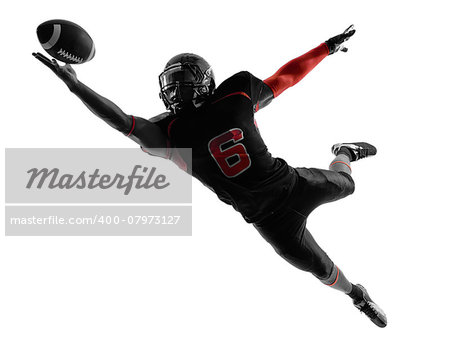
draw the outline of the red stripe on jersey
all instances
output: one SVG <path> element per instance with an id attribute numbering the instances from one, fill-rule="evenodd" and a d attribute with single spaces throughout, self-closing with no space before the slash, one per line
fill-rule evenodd
<path id="1" fill-rule="evenodd" d="M 242 95 L 244 96 L 250 100 L 251 100 L 250 96 L 244 92 L 234 92 L 232 93 L 227 95 L 223 97 L 216 100 L 217 101 L 212 102 L 212 104 L 214 104 L 222 100 L 231 96 L 238 95 Z"/>
<path id="2" fill-rule="evenodd" d="M 171 146 L 170 141 L 168 138 L 166 141 L 166 154 L 165 159 L 170 159 L 171 155 Z"/>
<path id="3" fill-rule="evenodd" d="M 179 118 L 176 118 L 172 120 L 169 124 L 167 129 L 167 133 L 170 138 L 170 133 L 173 123 Z"/>
<path id="4" fill-rule="evenodd" d="M 127 135 L 128 136 L 130 136 L 133 131 L 135 127 L 135 120 L 134 116 L 130 116 L 132 117 L 132 127 L 130 131 Z"/>

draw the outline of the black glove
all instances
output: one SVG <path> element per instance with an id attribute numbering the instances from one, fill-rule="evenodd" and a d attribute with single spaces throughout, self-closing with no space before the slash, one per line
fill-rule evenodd
<path id="1" fill-rule="evenodd" d="M 340 45 L 349 39 L 350 37 L 354 35 L 355 31 L 353 24 L 346 29 L 343 33 L 331 38 L 325 42 L 327 44 L 329 51 L 329 55 L 333 54 L 338 51 L 346 52 L 349 50 L 345 47 Z"/>

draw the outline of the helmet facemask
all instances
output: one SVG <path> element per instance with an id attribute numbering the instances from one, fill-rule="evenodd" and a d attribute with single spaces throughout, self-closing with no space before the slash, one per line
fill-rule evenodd
<path id="1" fill-rule="evenodd" d="M 187 63 L 176 63 L 166 68 L 159 76 L 159 82 L 161 90 L 160 97 L 163 101 L 167 109 L 171 110 L 172 112 L 177 113 L 183 109 L 196 108 L 200 107 L 215 88 L 214 77 L 212 70 L 210 67 L 203 72 L 197 64 Z"/>

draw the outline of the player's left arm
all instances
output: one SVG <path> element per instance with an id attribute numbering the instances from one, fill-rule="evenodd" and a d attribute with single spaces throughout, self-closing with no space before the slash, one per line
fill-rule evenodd
<path id="1" fill-rule="evenodd" d="M 285 90 L 299 82 L 327 56 L 339 51 L 347 52 L 347 48 L 342 46 L 342 43 L 349 39 L 355 32 L 353 25 L 350 25 L 343 33 L 331 38 L 305 54 L 294 59 L 284 65 L 274 74 L 265 80 L 263 82 L 271 89 L 272 99 L 278 96 Z M 265 101 L 269 101 L 268 97 Z"/>

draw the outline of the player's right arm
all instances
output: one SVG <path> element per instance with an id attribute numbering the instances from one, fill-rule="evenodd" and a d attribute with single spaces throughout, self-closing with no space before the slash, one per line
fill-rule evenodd
<path id="1" fill-rule="evenodd" d="M 61 66 L 55 60 L 51 60 L 39 53 L 32 53 L 36 58 L 49 68 L 68 86 L 69 90 L 73 93 L 88 107 L 90 111 L 103 120 L 110 126 L 126 135 L 143 147 L 146 148 L 159 148 L 167 146 L 166 137 L 157 125 L 145 119 L 129 115 L 123 112 L 115 103 L 100 95 L 80 81 L 79 81 L 73 68 L 68 64 Z"/>

